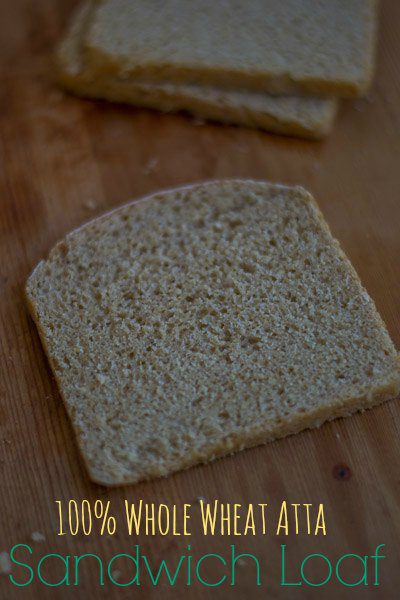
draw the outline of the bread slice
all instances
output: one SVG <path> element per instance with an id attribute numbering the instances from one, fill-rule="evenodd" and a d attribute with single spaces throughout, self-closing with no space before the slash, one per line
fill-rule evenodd
<path id="1" fill-rule="evenodd" d="M 197 83 L 249 88 L 281 94 L 299 91 L 313 94 L 352 96 L 364 93 L 370 84 L 373 70 L 376 22 L 376 0 L 254 0 L 247 2 L 240 0 L 167 0 L 101 0 L 97 4 L 85 43 L 91 66 L 100 72 L 174 81 L 192 80 Z"/>
<path id="2" fill-rule="evenodd" d="M 255 181 L 232 180 L 205 183 L 157 193 L 141 201 L 128 204 L 83 226 L 58 243 L 31 275 L 25 288 L 28 302 L 75 429 L 92 480 L 107 485 L 124 484 L 163 475 L 241 449 L 278 438 L 379 403 L 398 394 L 400 386 L 399 358 L 379 314 L 337 241 L 333 239 L 312 197 L 305 190 Z"/>
<path id="3" fill-rule="evenodd" d="M 69 91 L 85 96 L 132 104 L 164 111 L 187 111 L 198 117 L 218 121 L 259 128 L 276 133 L 314 139 L 321 139 L 331 131 L 337 108 L 337 100 L 308 97 L 274 97 L 261 92 L 217 89 L 217 87 L 180 83 L 161 83 L 138 81 L 110 75 L 97 76 L 86 66 L 82 51 L 82 40 L 92 12 L 92 3 L 85 3 L 74 18 L 70 28 L 58 51 L 58 74 L 60 83 Z"/>

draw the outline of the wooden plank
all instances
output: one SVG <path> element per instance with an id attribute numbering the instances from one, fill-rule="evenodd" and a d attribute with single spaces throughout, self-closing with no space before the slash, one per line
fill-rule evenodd
<path id="1" fill-rule="evenodd" d="M 83 569 L 79 587 L 56 590 L 36 582 L 25 588 L 12 587 L 4 575 L 0 576 L 0 598 L 68 598 L 74 593 L 83 598 L 161 598 L 313 598 L 322 595 L 320 588 L 282 589 L 278 576 L 280 544 L 287 543 L 293 578 L 301 558 L 314 551 L 337 557 L 348 552 L 368 554 L 379 544 L 386 544 L 380 588 L 347 589 L 333 583 L 323 589 L 324 598 L 361 597 L 397 598 L 400 584 L 399 554 L 400 514 L 399 503 L 400 409 L 396 400 L 365 413 L 203 466 L 154 482 L 109 491 L 90 483 L 82 466 L 68 420 L 23 300 L 22 287 L 32 267 L 62 235 L 87 219 L 129 199 L 163 187 L 215 177 L 253 177 L 304 185 L 317 196 L 323 212 L 378 306 L 396 345 L 400 347 L 399 205 L 400 106 L 400 2 L 383 0 L 377 79 L 369 98 L 343 103 L 333 135 L 324 143 L 304 142 L 233 127 L 195 124 L 189 117 L 165 115 L 76 99 L 60 93 L 52 81 L 51 53 L 73 5 L 67 0 L 1 1 L 0 104 L 0 468 L 0 553 L 18 543 L 30 544 L 35 552 L 33 562 L 48 551 L 74 555 L 92 551 L 110 559 L 115 553 L 132 552 L 136 543 L 155 561 L 185 554 L 188 542 L 197 557 L 211 551 L 228 557 L 230 544 L 258 556 L 263 566 L 263 587 L 257 589 L 251 561 L 237 569 L 237 585 L 209 589 L 199 584 L 154 587 L 145 583 L 139 588 L 99 587 L 96 565 Z M 199 532 L 186 539 L 170 536 L 129 538 L 121 525 L 114 537 L 57 536 L 56 499 L 106 499 L 121 516 L 124 499 L 194 505 L 193 533 L 198 525 L 198 497 L 240 504 L 267 502 L 274 516 L 282 500 L 325 504 L 328 534 L 325 538 L 304 535 L 276 536 L 273 531 L 254 537 L 203 537 Z M 122 581 L 129 579 L 130 565 L 118 565 Z M 216 564 L 203 572 L 217 580 L 219 569 Z M 45 541 L 32 541 L 33 532 L 43 533 Z M 13 568 L 16 578 L 26 576 L 26 570 Z M 337 464 L 349 467 L 341 480 Z"/>

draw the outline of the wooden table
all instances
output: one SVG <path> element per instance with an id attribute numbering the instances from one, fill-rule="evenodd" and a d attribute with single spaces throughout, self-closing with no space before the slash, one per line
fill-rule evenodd
<path id="1" fill-rule="evenodd" d="M 188 587 L 181 578 L 174 587 L 165 584 L 126 588 L 107 583 L 100 589 L 97 561 L 82 569 L 79 587 L 50 588 L 37 581 L 21 589 L 11 585 L 6 574 L 0 576 L 1 599 L 32 598 L 258 598 L 398 598 L 400 583 L 400 407 L 396 400 L 356 416 L 172 476 L 136 486 L 108 490 L 90 482 L 83 467 L 65 411 L 23 299 L 23 285 L 32 267 L 62 235 L 91 217 L 133 198 L 157 189 L 205 179 L 235 176 L 302 184 L 314 193 L 335 235 L 339 238 L 386 322 L 395 343 L 399 348 L 400 246 L 399 226 L 400 218 L 400 3 L 396 0 L 383 0 L 377 79 L 367 99 L 343 102 L 333 135 L 324 143 L 299 141 L 235 127 L 197 124 L 188 116 L 171 116 L 77 99 L 61 93 L 51 80 L 51 54 L 75 2 L 64 0 L 1 0 L 0 105 L 0 343 L 1 351 L 0 374 L 0 551 L 9 551 L 14 544 L 27 544 L 33 549 L 32 565 L 45 553 L 76 554 L 94 552 L 108 559 L 117 553 L 132 552 L 136 543 L 155 562 L 164 558 L 174 560 L 190 546 L 197 557 L 212 552 L 227 556 L 233 543 L 239 552 L 250 552 L 260 557 L 263 586 L 257 588 L 252 561 L 241 561 L 235 586 L 205 587 L 198 583 Z M 129 537 L 121 525 L 115 536 L 57 536 L 56 499 L 91 500 L 110 500 L 113 512 L 122 516 L 123 500 L 174 504 L 193 503 L 192 537 Z M 327 538 L 304 535 L 276 536 L 272 530 L 263 535 L 240 537 L 204 537 L 199 530 L 197 497 L 241 504 L 265 502 L 275 514 L 283 501 L 325 505 Z M 380 586 L 346 588 L 332 581 L 323 588 L 279 586 L 280 544 L 287 544 L 290 576 L 296 577 L 302 557 L 317 552 L 335 559 L 346 553 L 372 554 L 378 544 L 385 544 Z M 210 561 L 204 572 L 211 580 L 221 576 L 221 564 Z M 119 581 L 128 581 L 131 566 L 121 560 Z M 27 579 L 27 569 L 12 567 L 17 580 Z M 59 567 L 51 567 L 49 577 L 58 578 Z M 3 554 L 0 563 L 7 570 L 6 558 Z M 310 569 L 310 579 L 319 575 Z"/>

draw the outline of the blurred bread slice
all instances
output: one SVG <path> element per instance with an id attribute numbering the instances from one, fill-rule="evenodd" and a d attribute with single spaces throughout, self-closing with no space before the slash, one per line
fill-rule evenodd
<path id="1" fill-rule="evenodd" d="M 395 397 L 400 387 L 399 357 L 372 301 L 309 194 L 301 188 L 275 185 L 257 181 L 232 180 L 200 184 L 158 193 L 118 209 L 67 235 L 33 271 L 26 288 L 28 302 L 79 440 L 79 444 L 92 480 L 108 485 L 123 484 L 162 475 L 251 446 L 291 434 Z"/>
<path id="2" fill-rule="evenodd" d="M 337 100 L 308 97 L 274 97 L 261 92 L 219 89 L 215 87 L 181 83 L 162 83 L 138 81 L 129 77 L 119 77 L 106 74 L 94 74 L 87 66 L 82 49 L 82 41 L 93 10 L 91 3 L 85 3 L 75 16 L 58 52 L 58 77 L 63 86 L 74 93 L 93 98 L 98 98 L 166 111 L 186 111 L 200 118 L 259 128 L 276 133 L 318 139 L 327 135 L 331 130 L 337 110 Z"/>
<path id="3" fill-rule="evenodd" d="M 338 96 L 353 96 L 363 94 L 370 84 L 373 72 L 376 26 L 376 0 L 252 0 L 248 2 L 241 0 L 100 0 L 97 5 L 84 42 L 91 66 L 102 73 L 121 74 L 155 80 L 186 81 L 210 85 L 250 88 L 277 94 L 302 92 Z"/>

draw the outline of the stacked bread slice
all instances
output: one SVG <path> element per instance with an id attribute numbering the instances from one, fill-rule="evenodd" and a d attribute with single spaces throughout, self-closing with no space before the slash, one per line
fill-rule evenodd
<path id="1" fill-rule="evenodd" d="M 72 92 L 86 96 L 163 110 L 167 112 L 184 110 L 202 118 L 261 128 L 272 132 L 311 138 L 322 138 L 331 130 L 337 108 L 337 98 L 364 94 L 370 85 L 373 72 L 376 19 L 376 0 L 320 0 L 316 3 L 311 0 L 252 0 L 246 3 L 239 0 L 204 0 L 200 3 L 195 0 L 86 0 L 74 16 L 58 53 L 59 81 Z"/>

